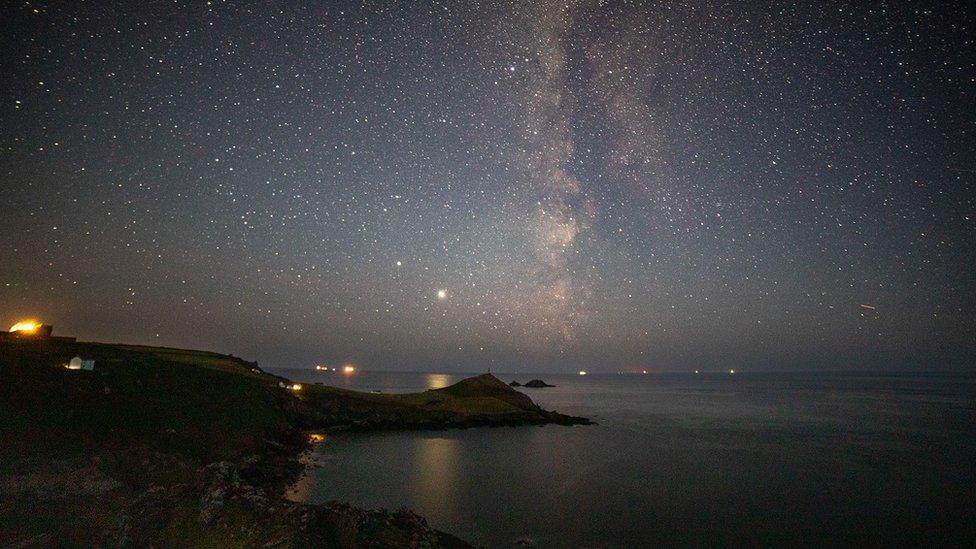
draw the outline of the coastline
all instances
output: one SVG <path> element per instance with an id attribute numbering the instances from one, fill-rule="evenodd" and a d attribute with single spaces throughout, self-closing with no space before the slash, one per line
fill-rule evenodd
<path id="1" fill-rule="evenodd" d="M 309 433 L 322 432 L 417 431 L 496 426 L 589 424 L 589 420 L 543 410 L 530 399 L 489 374 L 469 378 L 445 388 L 409 394 L 373 394 L 317 385 L 295 388 L 287 379 L 262 371 L 256 364 L 228 355 L 198 351 L 98 343 L 41 341 L 5 344 L 0 355 L 0 410 L 9 420 L 2 438 L 16 442 L 3 448 L 4 467 L 0 470 L 0 502 L 6 511 L 0 519 L 0 540 L 14 544 L 160 545 L 164 544 L 358 547 L 470 547 L 463 540 L 431 528 L 424 519 L 408 510 L 366 510 L 333 501 L 320 506 L 285 499 L 285 489 L 305 471 L 301 456 L 310 448 Z M 73 355 L 95 360 L 94 371 L 68 371 L 62 365 Z"/>

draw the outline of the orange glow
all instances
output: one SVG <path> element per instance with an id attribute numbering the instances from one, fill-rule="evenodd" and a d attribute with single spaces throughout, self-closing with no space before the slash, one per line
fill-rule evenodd
<path id="1" fill-rule="evenodd" d="M 319 443 L 324 442 L 326 438 L 324 434 L 315 433 L 311 433 L 310 435 L 309 433 L 309 442 L 314 443 Z"/>
<path id="2" fill-rule="evenodd" d="M 580 370 L 579 373 L 580 376 L 583 376 L 587 375 L 587 371 L 583 370 Z"/>
<path id="3" fill-rule="evenodd" d="M 346 374 L 351 374 L 355 372 L 356 370 L 355 366 L 351 365 L 352 364 L 348 364 L 343 366 L 343 373 Z"/>
<path id="4" fill-rule="evenodd" d="M 296 383 L 290 387 L 292 391 L 297 392 L 301 391 L 303 385 Z"/>
<path id="5" fill-rule="evenodd" d="M 36 332 L 40 327 L 41 323 L 35 320 L 24 320 L 16 323 L 10 328 L 9 332 L 17 332 L 24 333 L 28 334 Z"/>

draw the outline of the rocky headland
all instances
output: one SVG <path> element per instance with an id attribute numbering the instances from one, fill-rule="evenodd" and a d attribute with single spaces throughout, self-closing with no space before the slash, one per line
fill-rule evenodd
<path id="1" fill-rule="evenodd" d="M 365 510 L 334 502 L 319 506 L 284 500 L 283 492 L 303 471 L 300 455 L 308 448 L 311 434 L 335 430 L 363 431 L 589 423 L 587 419 L 547 411 L 490 374 L 469 378 L 443 389 L 410 394 L 365 393 L 312 384 L 300 386 L 260 369 L 257 364 L 228 355 L 166 348 L 77 342 L 23 341 L 0 343 L 0 436 L 5 442 L 0 448 L 0 540 L 6 545 L 42 546 L 67 545 L 331 547 L 467 547 L 464 541 L 430 527 L 424 519 L 407 510 Z M 94 371 L 72 371 L 62 367 L 73 355 L 95 360 Z"/>

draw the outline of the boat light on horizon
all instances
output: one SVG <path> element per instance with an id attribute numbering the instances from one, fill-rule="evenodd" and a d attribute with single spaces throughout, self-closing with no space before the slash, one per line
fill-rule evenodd
<path id="1" fill-rule="evenodd" d="M 580 370 L 579 373 L 580 376 L 583 376 L 587 375 L 587 371 L 583 370 Z"/>

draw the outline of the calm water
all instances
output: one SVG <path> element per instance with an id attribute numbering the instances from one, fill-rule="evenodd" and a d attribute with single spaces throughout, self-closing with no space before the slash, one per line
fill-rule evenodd
<path id="1" fill-rule="evenodd" d="M 488 547 L 509 547 L 518 539 L 530 539 L 541 547 L 630 547 L 657 544 L 700 544 L 865 543 L 872 546 L 900 542 L 973 544 L 976 519 L 976 377 L 810 374 L 713 374 L 709 375 L 637 375 L 539 376 L 559 387 L 523 390 L 546 408 L 595 419 L 599 426 L 495 428 L 456 431 L 332 436 L 312 456 L 317 465 L 291 489 L 291 498 L 315 503 L 334 499 L 368 507 L 409 507 L 426 517 L 436 527 Z M 292 370 L 280 372 L 296 380 L 388 392 L 415 391 L 450 384 L 466 376 L 441 374 L 363 373 L 351 377 Z M 499 375 L 525 382 L 533 375 Z"/>

